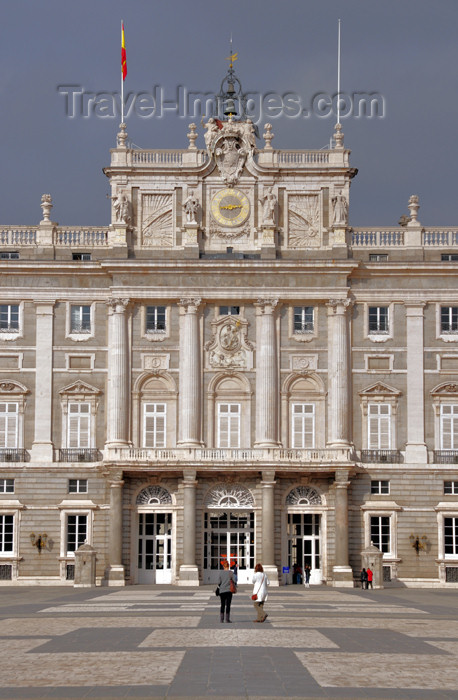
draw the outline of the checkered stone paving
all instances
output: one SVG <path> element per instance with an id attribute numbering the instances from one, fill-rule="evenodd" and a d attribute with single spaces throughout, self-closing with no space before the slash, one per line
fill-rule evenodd
<path id="1" fill-rule="evenodd" d="M 250 598 L 251 588 L 242 586 L 233 600 L 232 625 L 219 622 L 219 602 L 210 586 L 195 589 L 139 586 L 118 589 L 0 588 L 0 652 L 3 663 L 0 678 L 0 698 L 168 698 L 246 698 L 250 700 L 265 698 L 417 698 L 458 698 L 458 589 L 421 590 L 393 588 L 377 591 L 291 586 L 271 590 L 265 607 L 269 617 L 263 625 L 253 623 L 255 612 Z"/>

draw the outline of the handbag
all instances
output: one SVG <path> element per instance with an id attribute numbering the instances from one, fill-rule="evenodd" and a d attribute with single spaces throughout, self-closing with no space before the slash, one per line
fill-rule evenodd
<path id="1" fill-rule="evenodd" d="M 257 592 L 251 595 L 251 600 L 256 601 L 258 598 Z M 264 574 L 262 578 L 258 589 L 258 594 L 259 592 L 264 580 Z"/>
<path id="2" fill-rule="evenodd" d="M 230 578 L 230 592 L 233 594 L 237 593 L 237 588 L 235 583 L 232 578 L 231 580 Z"/>
<path id="3" fill-rule="evenodd" d="M 215 594 L 218 598 L 220 595 L 220 590 L 218 585 L 217 588 L 215 590 Z"/>

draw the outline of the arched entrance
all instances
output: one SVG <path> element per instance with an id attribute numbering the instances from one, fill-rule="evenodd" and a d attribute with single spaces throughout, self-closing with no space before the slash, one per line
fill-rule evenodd
<path id="1" fill-rule="evenodd" d="M 324 539 L 322 535 L 322 524 L 323 509 L 322 498 L 315 489 L 304 486 L 298 486 L 290 491 L 286 498 L 287 518 L 287 538 L 288 564 L 291 573 L 295 563 L 305 571 L 306 566 L 310 567 L 311 574 L 310 579 L 310 584 L 318 584 L 322 582 L 323 559 L 322 543 Z"/>
<path id="2" fill-rule="evenodd" d="M 241 484 L 218 484 L 209 491 L 204 502 L 204 540 L 203 563 L 203 583 L 217 583 L 223 560 L 228 560 L 231 566 L 237 565 L 239 583 L 250 583 L 254 571 L 255 531 L 254 499 L 250 491 Z"/>
<path id="3" fill-rule="evenodd" d="M 172 582 L 172 497 L 166 489 L 160 486 L 148 486 L 139 493 L 136 500 L 137 530 L 137 574 L 136 579 L 138 584 L 163 584 Z"/>

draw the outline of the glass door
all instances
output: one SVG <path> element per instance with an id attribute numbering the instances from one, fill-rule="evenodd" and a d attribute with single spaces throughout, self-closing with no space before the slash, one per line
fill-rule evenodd
<path id="1" fill-rule="evenodd" d="M 216 512 L 205 512 L 204 517 L 204 583 L 216 583 L 224 561 L 229 561 L 231 567 L 237 565 L 238 583 L 251 583 L 254 567 L 254 512 L 224 512 L 218 511 Z"/>
<path id="2" fill-rule="evenodd" d="M 139 513 L 138 542 L 138 583 L 143 584 L 152 583 L 171 583 L 172 579 L 172 513 L 160 512 Z"/>
<path id="3" fill-rule="evenodd" d="M 292 573 L 294 564 L 297 564 L 304 573 L 306 565 L 311 569 L 310 584 L 316 584 L 321 583 L 321 558 L 320 535 L 320 515 L 313 513 L 289 513 L 287 530 L 288 538 L 288 565 Z"/>

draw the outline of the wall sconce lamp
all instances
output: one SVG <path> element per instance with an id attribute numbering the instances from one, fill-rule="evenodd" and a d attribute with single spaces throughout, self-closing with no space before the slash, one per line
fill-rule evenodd
<path id="1" fill-rule="evenodd" d="M 419 555 L 419 552 L 426 549 L 427 536 L 425 534 L 421 537 L 418 535 L 411 534 L 409 538 L 411 542 L 412 547 L 415 549 L 417 555 Z"/>
<path id="2" fill-rule="evenodd" d="M 38 552 L 40 555 L 42 550 L 46 547 L 48 537 L 47 533 L 40 533 L 37 537 L 33 531 L 30 535 L 31 543 L 33 547 L 37 547 Z"/>

